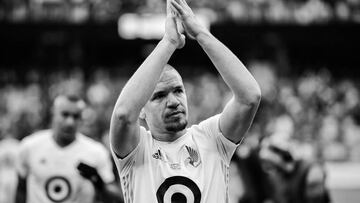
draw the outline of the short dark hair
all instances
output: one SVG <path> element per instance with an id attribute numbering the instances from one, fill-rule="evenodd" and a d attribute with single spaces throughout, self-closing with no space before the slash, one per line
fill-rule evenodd
<path id="1" fill-rule="evenodd" d="M 65 98 L 72 102 L 77 102 L 83 100 L 80 96 L 73 94 L 68 94 L 64 95 Z"/>
<path id="2" fill-rule="evenodd" d="M 86 104 L 85 100 L 83 98 L 76 94 L 61 94 L 57 95 L 53 101 L 53 106 L 54 106 L 57 100 L 61 98 L 65 99 L 73 103 L 80 103 L 78 102 L 82 103 L 82 105 L 85 109 Z"/>

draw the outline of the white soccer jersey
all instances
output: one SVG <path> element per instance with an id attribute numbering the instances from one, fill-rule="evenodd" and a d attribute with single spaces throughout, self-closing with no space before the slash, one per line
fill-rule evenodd
<path id="1" fill-rule="evenodd" d="M 140 134 L 140 143 L 126 158 L 120 159 L 113 153 L 114 158 L 120 175 L 125 203 L 142 203 L 146 202 L 153 203 L 157 202 L 162 203 L 180 202 L 195 203 L 224 203 L 228 202 L 228 193 L 229 171 L 230 160 L 237 146 L 223 136 L 219 129 L 219 114 L 187 129 L 187 133 L 173 142 L 163 142 L 155 140 L 145 128 L 141 127 Z"/>
<path id="2" fill-rule="evenodd" d="M 17 156 L 19 144 L 17 140 L 13 139 L 2 139 L 4 140 L 0 140 L 0 203 L 13 203 L 15 202 L 15 198 L 17 182 L 18 177 L 16 172 L 15 167 Z"/>
<path id="3" fill-rule="evenodd" d="M 81 134 L 78 134 L 75 141 L 66 147 L 60 147 L 53 138 L 51 130 L 44 130 L 27 137 L 23 140 L 20 147 L 18 169 L 19 174 L 23 177 L 27 177 L 27 203 L 48 203 L 55 202 L 80 203 L 93 202 L 94 194 L 94 189 L 91 183 L 80 175 L 77 169 L 77 166 L 81 161 L 97 168 L 99 173 L 105 182 L 110 182 L 114 180 L 114 176 L 112 172 L 112 165 L 107 150 L 99 143 Z"/>

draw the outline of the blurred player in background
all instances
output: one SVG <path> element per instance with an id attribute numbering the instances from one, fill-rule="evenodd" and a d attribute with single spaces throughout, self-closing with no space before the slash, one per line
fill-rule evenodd
<path id="1" fill-rule="evenodd" d="M 326 179 L 326 172 L 321 164 L 308 161 L 294 156 L 291 149 L 291 143 L 287 140 L 280 139 L 275 136 L 270 136 L 262 140 L 259 156 L 264 171 L 267 175 L 267 179 L 271 185 L 272 191 L 271 198 L 274 202 L 281 203 L 327 203 L 331 202 L 328 190 L 325 183 Z"/>
<path id="2" fill-rule="evenodd" d="M 134 202 L 138 203 L 149 202 L 196 202 L 213 203 L 228 202 L 229 165 L 231 157 L 250 126 L 258 107 L 261 95 L 259 85 L 238 58 L 223 44 L 198 22 L 192 10 L 184 0 L 168 0 L 167 15 L 164 36 L 153 51 L 133 75 L 122 90 L 114 109 L 110 130 L 111 145 L 120 175 L 125 202 Z M 220 114 L 187 128 L 188 109 L 185 91 L 181 76 L 174 68 L 167 64 L 170 58 L 176 49 L 181 49 L 185 44 L 185 36 L 179 32 L 179 26 L 183 26 L 188 36 L 196 40 L 207 54 L 233 93 L 233 97 Z M 139 125 L 139 118 L 146 121 L 149 131 Z"/>
<path id="3" fill-rule="evenodd" d="M 233 203 L 318 203 L 329 203 L 331 200 L 326 183 L 326 171 L 322 164 L 315 161 L 311 161 L 294 153 L 295 145 L 291 140 L 287 140 L 277 135 L 263 136 L 255 145 L 254 137 L 256 140 L 256 136 L 251 136 L 244 140 L 242 146 L 233 156 L 231 170 L 239 173 L 240 177 L 236 177 L 236 172 L 234 180 L 231 176 L 230 184 L 233 186 L 230 191 L 231 199 Z"/>
<path id="4" fill-rule="evenodd" d="M 19 141 L 12 136 L 8 131 L 7 127 L 9 126 L 8 122 L 9 120 L 8 116 L 4 115 L 0 120 L 0 203 L 15 203 L 15 196 L 17 183 L 16 162 L 18 151 Z"/>
<path id="5" fill-rule="evenodd" d="M 104 202 L 119 201 L 119 189 L 113 183 L 114 179 L 111 162 L 106 149 L 99 143 L 79 133 L 78 128 L 82 119 L 82 112 L 85 107 L 85 102 L 76 96 L 70 95 L 60 95 L 54 100 L 52 112 L 52 128 L 50 129 L 37 132 L 23 139 L 20 146 L 18 165 L 19 180 L 17 192 L 17 202 L 38 203 L 65 202 L 81 203 L 94 202 L 95 197 L 99 198 Z"/>

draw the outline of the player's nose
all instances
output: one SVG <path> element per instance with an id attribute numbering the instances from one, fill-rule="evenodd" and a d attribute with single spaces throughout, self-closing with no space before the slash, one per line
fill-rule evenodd
<path id="1" fill-rule="evenodd" d="M 66 124 L 69 126 L 74 126 L 76 123 L 75 117 L 74 119 L 72 116 L 68 116 L 66 119 Z"/>
<path id="2" fill-rule="evenodd" d="M 175 108 L 179 106 L 180 102 L 178 98 L 173 94 L 169 94 L 167 98 L 167 107 L 171 108 Z"/>

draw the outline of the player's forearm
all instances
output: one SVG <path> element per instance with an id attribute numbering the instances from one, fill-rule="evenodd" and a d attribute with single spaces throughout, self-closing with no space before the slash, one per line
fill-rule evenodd
<path id="1" fill-rule="evenodd" d="M 151 54 L 147 58 L 137 70 L 129 80 L 123 89 L 116 103 L 115 109 L 115 113 L 119 116 L 124 116 L 129 121 L 136 122 L 142 108 L 146 103 L 149 99 L 154 90 L 162 71 L 164 67 L 168 62 L 171 56 L 176 49 L 175 45 L 168 41 L 163 39 L 159 43 Z"/>
<path id="2" fill-rule="evenodd" d="M 202 47 L 209 57 L 223 78 L 234 94 L 236 100 L 242 103 L 247 104 L 258 103 L 261 95 L 260 87 L 256 81 L 240 60 L 221 42 L 217 39 L 209 32 L 202 32 L 196 38 L 198 42 Z"/>

